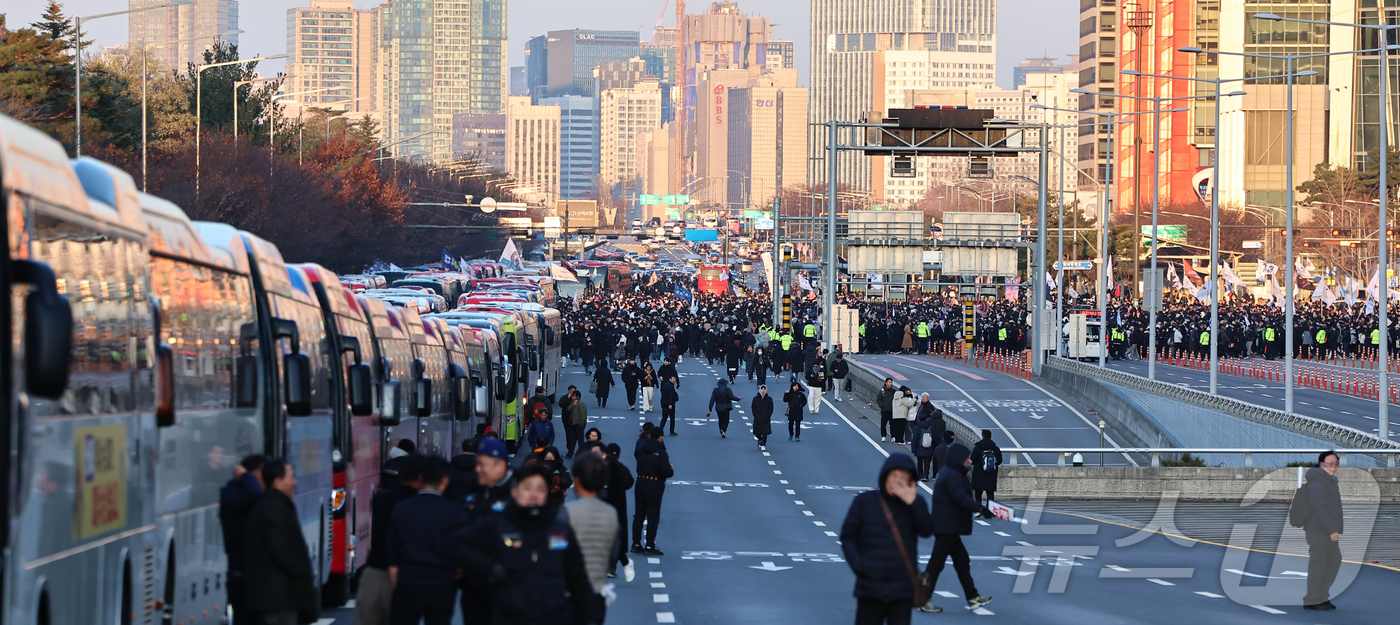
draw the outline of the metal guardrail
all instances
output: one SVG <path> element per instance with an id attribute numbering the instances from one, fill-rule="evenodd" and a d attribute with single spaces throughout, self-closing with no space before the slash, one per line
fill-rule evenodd
<path id="1" fill-rule="evenodd" d="M 1331 451 L 1337 454 L 1341 466 L 1346 467 L 1349 453 L 1370 456 L 1385 455 L 1387 468 L 1395 468 L 1400 449 L 1348 449 L 1298 448 L 1294 449 L 1264 448 L 1257 449 L 1245 448 L 1143 448 L 1057 447 L 1014 448 L 1001 447 L 1003 454 L 1010 454 L 1007 466 L 1017 466 L 1016 454 L 1026 453 L 1057 454 L 1057 466 L 1068 466 L 1065 459 L 1076 453 L 1123 454 L 1141 454 L 1150 455 L 1152 467 L 1160 467 L 1160 454 L 1180 455 L 1185 454 L 1205 455 L 1210 454 L 1243 454 L 1245 458 L 1244 468 L 1253 468 L 1253 454 L 1272 455 L 1298 455 L 1315 457 L 1324 451 Z"/>
<path id="2" fill-rule="evenodd" d="M 1286 412 L 1231 398 L 1153 380 L 1120 371 L 1105 369 L 1057 356 L 1051 356 L 1046 359 L 1046 365 L 1136 390 L 1158 395 L 1200 407 L 1215 410 L 1257 423 L 1319 438 L 1346 448 L 1392 451 L 1400 449 L 1400 444 L 1360 430 L 1317 418 Z"/>

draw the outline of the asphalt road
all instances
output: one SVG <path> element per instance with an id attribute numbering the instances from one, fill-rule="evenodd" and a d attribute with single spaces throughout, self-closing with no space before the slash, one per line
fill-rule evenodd
<path id="1" fill-rule="evenodd" d="M 1379 435 L 1378 402 L 1326 391 L 1294 385 L 1294 412 Z M 1217 376 L 1217 394 L 1280 410 L 1284 410 L 1285 390 L 1284 383 L 1222 374 Z M 1209 391 L 1209 372 L 1168 365 L 1159 362 L 1157 368 L 1158 380 L 1199 390 Z M 1147 361 L 1109 361 L 1109 367 L 1146 377 Z M 1392 421 L 1389 435 L 1393 438 L 1400 434 L 1400 426 L 1394 423 L 1400 419 L 1400 408 L 1391 408 Z M 1311 363 L 1298 364 L 1316 368 L 1323 366 Z M 1391 376 L 1392 384 L 1400 376 Z M 1273 361 L 1281 367 L 1281 361 Z"/>
<path id="2" fill-rule="evenodd" d="M 663 623 L 792 623 L 850 623 L 854 620 L 853 575 L 841 557 L 838 533 L 853 495 L 874 485 L 879 466 L 899 446 L 878 443 L 878 422 L 861 418 L 861 408 L 852 402 L 826 402 L 818 415 L 808 415 L 801 442 L 788 442 L 779 416 L 766 454 L 758 450 L 748 431 L 748 403 L 756 387 L 741 377 L 734 391 L 744 399 L 724 440 L 703 406 L 721 370 L 687 357 L 678 368 L 682 374 L 679 436 L 665 439 L 677 474 L 668 486 L 657 540 L 663 557 L 637 559 L 637 578 L 631 583 L 615 580 L 618 597 L 606 622 L 624 625 Z M 1034 623 L 1157 623 L 1388 622 L 1393 616 L 1391 595 L 1400 582 L 1400 570 L 1348 564 L 1350 582 L 1335 600 L 1342 611 L 1305 614 L 1297 604 L 1306 560 L 1269 552 L 1305 553 L 1294 538 L 1279 548 L 1276 537 L 1256 540 L 1250 550 L 1225 548 L 1224 541 L 1196 542 L 1137 531 L 1138 525 L 1099 507 L 1094 514 L 1047 512 L 1027 526 L 1003 521 L 980 522 L 967 540 L 978 590 L 997 599 L 977 614 L 966 610 L 951 567 L 939 581 L 937 601 L 947 609 L 942 615 L 915 615 L 915 622 L 986 617 Z M 1025 381 L 933 359 L 861 356 L 856 359 L 900 373 L 911 387 L 927 392 L 977 426 L 989 426 L 1004 444 L 1011 433 L 1023 443 L 1097 442 L 1097 435 L 1070 408 Z M 628 450 L 642 422 L 659 416 L 628 411 L 620 385 L 602 410 L 589 398 L 591 424 Z M 586 389 L 588 380 L 578 367 L 567 367 L 563 381 Z M 351 624 L 349 608 L 328 614 L 325 623 Z M 1196 517 L 1191 505 L 1181 504 L 1164 519 Z M 918 550 L 926 560 L 933 541 L 922 540 Z M 1349 518 L 1349 528 L 1362 524 Z"/>

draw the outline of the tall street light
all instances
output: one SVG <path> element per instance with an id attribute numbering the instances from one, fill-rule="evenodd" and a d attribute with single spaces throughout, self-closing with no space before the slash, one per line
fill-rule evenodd
<path id="1" fill-rule="evenodd" d="M 1379 49 L 1356 50 L 1309 54 L 1262 54 L 1208 50 L 1195 47 L 1181 47 L 1178 51 L 1187 53 L 1235 56 L 1249 58 L 1265 58 L 1285 61 L 1286 111 L 1285 147 L 1286 151 L 1285 183 L 1286 187 L 1285 210 L 1285 273 L 1286 292 L 1284 329 L 1285 343 L 1284 351 L 1285 411 L 1291 413 L 1294 407 L 1293 347 L 1294 343 L 1293 333 L 1295 312 L 1294 291 L 1294 267 L 1293 262 L 1294 246 L 1295 190 L 1293 182 L 1294 153 L 1293 90 L 1296 60 L 1344 55 L 1379 52 Z M 1255 14 L 1254 18 L 1269 19 L 1268 14 Z"/>
<path id="2" fill-rule="evenodd" d="M 1100 315 L 1099 338 L 1099 368 L 1106 368 L 1107 362 L 1106 334 L 1107 330 L 1107 292 L 1106 283 L 1112 276 L 1108 250 L 1109 240 L 1108 204 L 1112 196 L 1112 182 L 1115 175 L 1113 164 L 1113 149 L 1114 125 L 1122 122 L 1116 119 L 1151 113 L 1153 111 L 1142 111 L 1119 113 L 1108 113 L 1059 108 L 1040 105 L 1032 105 L 1032 109 L 1064 112 L 1079 115 L 1093 115 L 1103 118 L 1107 134 L 1105 150 L 1106 158 L 1103 184 L 1099 187 L 1103 195 L 1098 211 L 1100 235 L 1099 250 L 1100 273 L 1095 281 Z M 1060 227 L 1063 232 L 1063 212 L 1062 210 Z"/>
<path id="3" fill-rule="evenodd" d="M 1392 33 L 1400 29 L 1400 24 L 1360 24 L 1287 18 L 1271 13 L 1259 13 L 1252 16 L 1257 19 L 1347 27 L 1375 31 L 1379 34 L 1379 93 L 1381 120 L 1378 141 L 1380 148 L 1379 168 L 1380 192 L 1378 196 L 1379 210 L 1378 261 L 1385 286 L 1381 289 L 1385 294 L 1385 298 L 1379 298 L 1381 312 L 1378 316 L 1378 433 L 1386 440 L 1390 439 L 1388 412 L 1389 408 L 1388 351 L 1389 347 L 1388 328 L 1390 319 L 1387 224 L 1388 218 L 1388 180 L 1387 176 L 1388 160 L 1389 108 L 1388 77 L 1389 65 L 1388 50 L 1395 46 L 1391 45 Z M 1290 344 L 1292 326 L 1286 328 Z M 1292 263 L 1290 258 L 1288 271 L 1291 276 Z M 1291 404 L 1292 397 L 1290 392 L 1287 400 Z M 1291 158 L 1288 164 L 1291 172 L 1292 163 Z M 1288 242 L 1291 248 L 1291 237 Z M 1291 359 L 1291 349 L 1288 354 Z"/>
<path id="4" fill-rule="evenodd" d="M 210 38 L 222 39 L 234 34 L 243 34 L 243 30 L 230 30 L 216 35 L 206 35 L 181 39 L 172 41 L 142 44 L 142 191 L 147 192 L 147 117 L 147 98 L 148 76 L 147 62 L 149 49 L 168 45 L 172 45 Z"/>
<path id="5" fill-rule="evenodd" d="M 81 78 L 82 61 L 81 52 L 82 43 L 81 26 L 83 22 L 103 18 L 130 14 L 191 4 L 194 0 L 175 0 L 164 4 L 88 16 L 75 17 L 75 32 L 74 36 L 75 48 L 75 155 L 81 155 L 82 139 Z"/>
<path id="6" fill-rule="evenodd" d="M 238 142 L 238 89 L 244 85 L 273 81 L 285 80 L 292 77 L 285 75 L 278 75 L 280 76 L 253 79 L 244 81 L 235 81 L 233 85 L 233 100 L 234 104 L 233 117 L 233 136 L 236 147 Z"/>
<path id="7" fill-rule="evenodd" d="M 1157 147 L 1160 143 L 1160 114 L 1164 103 L 1181 100 L 1190 100 L 1214 97 L 1212 96 L 1146 97 L 1094 92 L 1073 88 L 1070 92 L 1099 97 L 1123 98 L 1154 104 L 1151 112 L 1153 116 L 1153 156 L 1152 187 L 1153 191 L 1150 254 L 1150 267 L 1155 282 L 1157 277 L 1159 237 L 1158 235 L 1160 199 L 1159 182 L 1160 164 L 1159 159 L 1160 151 Z M 1149 345 L 1148 378 L 1155 380 L 1157 316 L 1161 303 L 1160 300 L 1149 307 Z M 1134 254 L 1135 275 L 1140 274 L 1135 268 L 1140 265 L 1136 241 L 1133 246 Z M 1243 90 L 1222 94 L 1226 97 L 1247 95 Z M 1135 130 L 1135 143 L 1140 143 L 1141 132 Z M 1136 206 L 1138 199 L 1135 192 L 1135 215 L 1140 214 L 1140 207 Z M 1168 112 L 1186 112 L 1188 108 L 1174 108 Z M 1160 293 L 1163 282 L 1157 281 L 1158 292 Z M 1140 162 L 1134 165 L 1135 171 L 1140 172 Z M 1134 232 L 1134 241 L 1140 236 L 1140 232 Z M 1217 275 L 1219 271 L 1213 271 L 1213 275 Z M 1143 289 L 1138 293 L 1144 293 L 1147 289 Z M 1134 126 L 1140 125 L 1134 120 Z M 1144 297 L 1144 305 L 1148 304 Z"/>
<path id="8" fill-rule="evenodd" d="M 196 66 L 197 85 L 196 92 L 196 174 L 195 185 L 196 203 L 198 207 L 200 200 L 200 179 L 202 119 L 202 74 L 205 70 L 217 67 L 256 62 L 261 61 L 288 58 L 287 54 L 270 56 L 200 65 Z M 234 107 L 237 111 L 237 103 L 235 98 Z"/>
<path id="9" fill-rule="evenodd" d="M 274 95 L 269 101 L 269 112 L 270 124 L 269 143 L 270 177 L 272 174 L 272 169 L 274 164 L 272 159 L 275 149 L 275 127 L 277 116 L 275 108 L 270 105 L 275 104 L 278 99 L 297 96 L 323 92 L 331 89 L 334 87 L 326 87 L 291 93 Z M 301 163 L 301 155 L 299 149 L 299 166 Z"/>
<path id="10" fill-rule="evenodd" d="M 1119 72 L 1127 75 L 1212 84 L 1214 88 L 1214 122 L 1215 134 L 1212 163 L 1211 206 L 1211 234 L 1210 257 L 1211 277 L 1207 284 L 1210 288 L 1209 393 L 1216 394 L 1218 389 L 1219 321 L 1219 296 L 1221 272 L 1219 265 L 1219 205 L 1218 198 L 1220 183 L 1219 171 L 1220 155 L 1220 108 L 1221 88 L 1222 84 L 1281 78 L 1285 75 L 1260 76 L 1241 78 L 1223 79 L 1219 78 L 1211 79 L 1143 73 L 1130 70 Z M 1315 71 L 1309 70 L 1291 75 L 1298 76 L 1317 75 Z"/>

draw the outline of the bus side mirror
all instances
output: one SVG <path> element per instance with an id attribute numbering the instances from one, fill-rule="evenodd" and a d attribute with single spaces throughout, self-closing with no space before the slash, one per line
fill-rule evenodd
<path id="1" fill-rule="evenodd" d="M 380 384 L 380 425 L 391 426 L 400 424 L 401 420 L 400 408 L 401 404 L 401 395 L 400 382 L 396 380 L 390 380 Z"/>
<path id="2" fill-rule="evenodd" d="M 348 391 L 352 416 L 364 416 L 372 414 L 373 410 L 372 383 L 372 376 L 369 364 L 358 363 L 348 366 L 347 375 Z"/>
<path id="3" fill-rule="evenodd" d="M 546 326 L 545 331 L 545 345 L 551 346 L 555 344 L 556 338 L 556 333 L 553 327 Z"/>
<path id="4" fill-rule="evenodd" d="M 42 262 L 26 260 L 13 260 L 12 264 L 13 280 L 18 283 L 27 283 L 34 289 L 26 296 L 24 330 L 24 360 L 26 388 L 29 394 L 54 400 L 63 394 L 67 386 L 72 355 L 72 309 L 67 299 L 58 293 L 55 275 L 51 267 Z"/>
<path id="5" fill-rule="evenodd" d="M 283 366 L 286 409 L 288 416 L 307 416 L 311 414 L 311 378 L 309 357 L 304 353 L 298 352 L 283 355 Z"/>
<path id="6" fill-rule="evenodd" d="M 453 417 L 455 421 L 469 421 L 472 416 L 470 402 L 472 397 L 471 388 L 471 379 L 460 365 L 453 363 L 450 368 L 451 378 L 451 385 L 449 392 Z"/>
<path id="7" fill-rule="evenodd" d="M 234 405 L 238 408 L 256 407 L 257 402 L 258 378 L 258 366 L 257 357 L 253 355 L 243 355 L 235 358 L 234 376 Z"/>
<path id="8" fill-rule="evenodd" d="M 432 415 L 431 379 L 425 377 L 414 380 L 414 408 L 415 416 L 422 417 L 427 417 Z"/>
<path id="9" fill-rule="evenodd" d="M 168 344 L 162 343 L 156 347 L 155 354 L 154 382 L 156 422 L 158 427 L 169 427 L 175 425 L 175 382 L 173 368 L 173 352 Z"/>
<path id="10" fill-rule="evenodd" d="M 473 405 L 475 416 L 485 419 L 490 417 L 490 397 L 489 390 L 485 384 L 480 372 L 474 369 L 470 378 L 474 394 L 473 399 Z"/>
<path id="11" fill-rule="evenodd" d="M 540 361 L 538 348 L 532 346 L 529 350 L 528 360 L 529 362 L 529 369 L 532 371 L 538 371 L 540 368 Z"/>

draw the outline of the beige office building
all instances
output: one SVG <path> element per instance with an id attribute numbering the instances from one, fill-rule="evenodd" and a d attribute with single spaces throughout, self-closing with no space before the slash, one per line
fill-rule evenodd
<path id="1" fill-rule="evenodd" d="M 732 212 L 745 209 L 766 210 L 772 199 L 783 187 L 800 187 L 807 183 L 807 89 L 798 86 L 796 69 L 779 69 L 749 81 L 746 86 L 729 90 L 727 177 L 727 206 Z"/>
<path id="2" fill-rule="evenodd" d="M 750 73 L 745 69 L 724 69 L 705 72 L 698 80 L 696 117 L 690 127 L 693 131 L 694 147 L 690 152 L 693 164 L 691 184 L 688 190 L 693 202 L 711 209 L 726 205 L 728 201 L 729 151 L 729 128 L 730 90 L 747 86 Z"/>
<path id="3" fill-rule="evenodd" d="M 541 195 L 547 205 L 553 205 L 560 198 L 561 176 L 561 108 L 556 105 L 544 106 L 532 105 L 530 97 L 508 97 L 506 120 L 506 154 L 507 172 L 521 185 L 515 189 L 521 195 Z"/>
<path id="4" fill-rule="evenodd" d="M 645 138 L 651 132 L 661 126 L 661 91 L 657 81 L 641 82 L 630 88 L 616 88 L 602 91 L 599 96 L 600 122 L 599 126 L 600 146 L 599 175 L 602 188 L 607 189 L 616 183 L 635 180 L 643 176 L 641 156 Z"/>
<path id="5" fill-rule="evenodd" d="M 639 158 L 641 163 L 642 193 L 660 195 L 670 194 L 672 190 L 672 166 L 670 150 L 671 142 L 671 129 L 669 125 L 662 126 L 646 133 L 641 140 L 641 148 Z M 676 209 L 675 218 L 680 218 L 679 207 L 657 206 L 643 206 L 644 214 L 643 218 L 648 220 L 656 216 L 664 220 L 672 218 L 666 214 L 666 209 Z"/>
<path id="6" fill-rule="evenodd" d="M 291 77 L 286 84 L 285 93 L 297 93 L 325 88 L 329 90 L 282 99 L 286 104 L 318 107 L 341 111 L 372 111 L 377 109 L 374 85 L 375 26 L 377 14 L 371 11 L 355 10 L 352 0 L 310 0 L 310 7 L 288 9 L 286 19 L 288 72 Z"/>
<path id="7" fill-rule="evenodd" d="M 191 0 L 190 4 L 135 13 L 128 16 L 129 41 L 134 51 L 139 51 L 141 44 L 156 44 L 192 39 L 183 43 L 151 47 L 149 59 L 153 70 L 161 65 L 178 70 L 182 75 L 189 64 L 203 64 L 203 52 L 213 47 L 219 34 L 239 29 L 239 3 L 235 0 Z M 139 9 L 166 4 L 170 0 L 129 0 L 129 9 Z M 276 53 L 273 51 L 240 51 L 243 57 Z M 224 38 L 228 43 L 237 44 L 239 39 L 237 34 Z M 40 0 L 29 0 L 36 3 Z"/>

